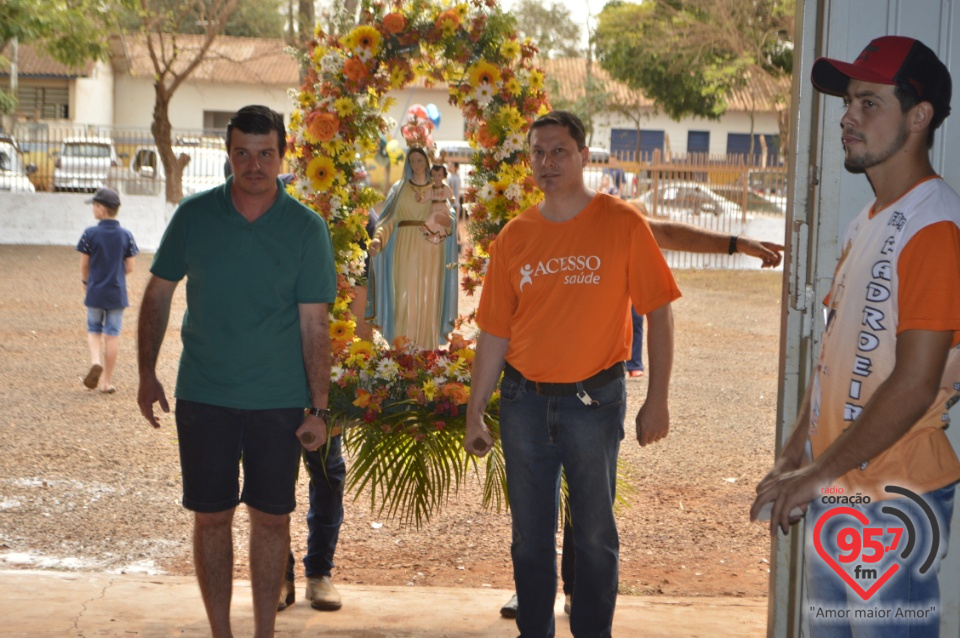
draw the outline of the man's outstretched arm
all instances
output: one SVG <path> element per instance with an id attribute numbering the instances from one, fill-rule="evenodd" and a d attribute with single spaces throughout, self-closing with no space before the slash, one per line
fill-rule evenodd
<path id="1" fill-rule="evenodd" d="M 746 237 L 726 234 L 679 222 L 665 221 L 654 218 L 646 218 L 656 241 L 662 249 L 698 253 L 728 254 L 733 241 L 734 252 L 742 253 L 760 259 L 764 268 L 777 266 L 781 263 L 784 246 L 770 242 L 763 242 Z"/>

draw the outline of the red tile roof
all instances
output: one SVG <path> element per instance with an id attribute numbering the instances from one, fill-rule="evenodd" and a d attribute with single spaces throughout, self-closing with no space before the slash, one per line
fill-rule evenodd
<path id="1" fill-rule="evenodd" d="M 290 54 L 284 52 L 285 44 L 281 39 L 273 39 L 218 36 L 211 45 L 203 62 L 192 73 L 188 81 L 239 84 L 267 84 L 294 87 L 300 85 L 298 63 Z M 125 34 L 119 40 L 115 49 L 114 64 L 120 71 L 128 71 L 131 76 L 151 78 L 155 75 L 145 36 L 140 34 Z M 203 35 L 177 35 L 175 40 L 178 48 L 182 52 L 173 69 L 180 71 L 190 62 L 203 43 Z M 170 54 L 174 40 L 171 36 L 165 36 L 162 40 L 163 50 Z M 160 43 L 160 39 L 155 38 L 155 42 Z"/>
<path id="2" fill-rule="evenodd" d="M 64 78 L 89 77 L 96 63 L 89 61 L 78 67 L 71 67 L 56 61 L 40 48 L 27 44 L 20 44 L 18 48 L 18 77 L 43 78 Z M 3 56 L 10 61 L 12 57 L 12 45 L 8 45 L 2 52 Z M 0 77 L 10 77 L 10 69 L 5 64 L 0 70 Z"/>

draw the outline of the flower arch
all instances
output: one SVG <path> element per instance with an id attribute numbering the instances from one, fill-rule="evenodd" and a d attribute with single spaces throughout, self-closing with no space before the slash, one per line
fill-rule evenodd
<path id="1" fill-rule="evenodd" d="M 463 111 L 474 169 L 463 196 L 471 204 L 470 247 L 461 266 L 461 286 L 471 295 L 482 280 L 489 244 L 507 221 L 539 200 L 525 151 L 527 130 L 535 117 L 549 110 L 542 71 L 535 65 L 536 46 L 518 39 L 514 19 L 491 0 L 417 0 L 389 3 L 363 1 L 358 25 L 342 37 L 316 32 L 309 53 L 301 58 L 306 72 L 290 125 L 296 179 L 294 194 L 328 220 L 338 267 L 338 293 L 331 330 L 335 357 L 330 406 L 342 422 L 366 425 L 346 430 L 344 440 L 356 456 L 348 486 L 371 486 L 382 511 L 419 524 L 435 511 L 472 464 L 460 448 L 473 352 L 468 341 L 455 334 L 448 349 L 422 352 L 401 341 L 389 349 L 356 338 L 349 308 L 356 285 L 362 285 L 365 231 L 369 209 L 383 198 L 376 191 L 357 182 L 355 170 L 373 157 L 396 125 L 386 116 L 393 103 L 387 93 L 403 89 L 416 79 L 449 86 L 449 101 Z M 486 462 L 486 505 L 502 504 L 503 466 L 498 450 Z"/>

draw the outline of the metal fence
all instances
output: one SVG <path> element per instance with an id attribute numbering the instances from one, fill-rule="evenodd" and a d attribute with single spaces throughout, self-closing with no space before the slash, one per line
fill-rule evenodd
<path id="1" fill-rule="evenodd" d="M 786 204 L 786 167 L 767 165 L 766 157 L 751 161 L 743 156 L 711 156 L 703 154 L 664 155 L 657 151 L 639 161 L 629 154 L 613 154 L 597 148 L 584 174 L 588 186 L 601 191 L 616 187 L 618 195 L 644 207 L 649 216 L 692 224 L 728 235 L 742 234 L 779 243 L 783 241 Z M 107 185 L 124 194 L 157 195 L 164 193 L 164 170 L 149 128 L 55 125 L 20 123 L 13 130 L 12 141 L 20 158 L 19 167 L 38 191 L 92 191 Z M 176 130 L 173 136 L 175 154 L 190 156 L 183 175 L 184 196 L 223 183 L 227 158 L 222 130 Z M 675 252 L 666 253 L 671 266 L 685 268 L 722 268 L 755 267 L 758 262 L 738 256 L 696 254 Z M 27 184 L 25 179 L 7 181 L 11 184 Z"/>
<path id="2" fill-rule="evenodd" d="M 90 192 L 107 185 L 128 194 L 154 194 L 162 192 L 163 168 L 156 151 L 153 135 L 148 128 L 84 125 L 59 125 L 39 123 L 19 123 L 14 126 L 11 137 L 18 149 L 23 167 L 37 191 L 59 191 Z M 226 156 L 222 130 L 177 130 L 173 136 L 175 154 L 185 153 L 191 157 L 184 175 L 185 182 L 223 181 Z"/>
<path id="3" fill-rule="evenodd" d="M 591 162 L 585 173 L 588 186 L 598 190 L 607 185 L 618 187 L 620 196 L 643 208 L 647 215 L 660 219 L 686 223 L 728 235 L 743 235 L 766 241 L 783 243 L 787 200 L 786 183 L 786 166 L 767 166 L 764 157 L 751 161 L 743 156 L 713 156 L 705 154 L 684 154 L 664 155 L 655 150 L 645 161 L 638 161 L 630 154 L 619 154 Z M 685 252 L 664 251 L 672 268 L 759 268 L 759 260 L 741 255 L 698 254 Z"/>

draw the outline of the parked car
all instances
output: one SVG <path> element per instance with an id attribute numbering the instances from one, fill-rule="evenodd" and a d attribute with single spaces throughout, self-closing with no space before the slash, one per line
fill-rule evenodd
<path id="1" fill-rule="evenodd" d="M 132 156 L 129 169 L 111 171 L 109 185 L 123 194 L 136 195 L 158 195 L 165 189 L 165 171 L 156 146 L 151 145 L 137 148 Z M 172 150 L 177 158 L 182 154 L 189 156 L 190 160 L 183 169 L 182 178 L 182 193 L 186 196 L 215 187 L 223 183 L 225 179 L 225 165 L 227 161 L 227 155 L 224 149 L 193 145 L 175 145 Z"/>
<path id="2" fill-rule="evenodd" d="M 0 191 L 25 192 L 35 192 L 35 188 L 28 176 L 37 170 L 35 165 L 24 166 L 19 147 L 14 139 L 9 137 L 0 137 Z"/>
<path id="3" fill-rule="evenodd" d="M 747 212 L 754 213 L 777 214 L 783 214 L 786 210 L 786 197 L 774 196 L 769 196 L 749 190 L 744 191 L 743 187 L 735 186 L 714 186 L 713 189 L 716 193 L 740 206 L 745 192 L 746 196 L 746 202 Z"/>
<path id="4" fill-rule="evenodd" d="M 655 214 L 659 216 L 667 216 L 679 214 L 687 214 L 698 215 L 702 213 L 717 215 L 728 213 L 733 214 L 740 214 L 739 206 L 718 194 L 705 185 L 694 182 L 663 182 L 654 190 L 649 190 L 639 198 L 644 204 L 650 214 Z"/>
<path id="5" fill-rule="evenodd" d="M 92 192 L 106 185 L 107 179 L 111 169 L 119 165 L 113 142 L 110 138 L 98 137 L 77 137 L 65 139 L 55 160 L 53 185 L 55 191 L 76 190 Z"/>

